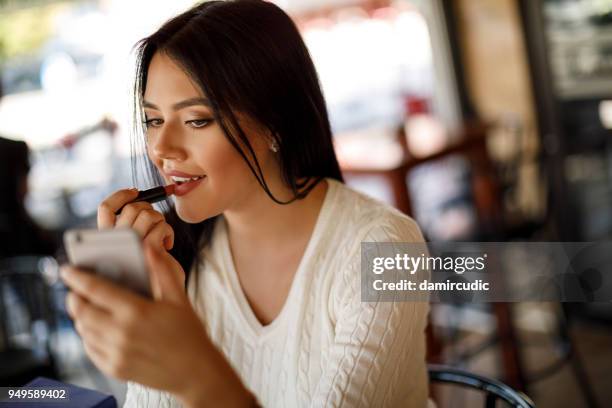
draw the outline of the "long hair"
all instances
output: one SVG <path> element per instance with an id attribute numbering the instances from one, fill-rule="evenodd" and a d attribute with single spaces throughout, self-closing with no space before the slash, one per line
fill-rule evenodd
<path id="1" fill-rule="evenodd" d="M 272 3 L 258 0 L 235 0 L 231 1 L 210 1 L 200 4 L 168 21 L 153 34 L 139 42 L 136 47 L 137 64 L 134 91 L 135 97 L 134 106 L 136 130 L 140 135 L 136 140 L 145 141 L 144 135 L 142 103 L 147 82 L 148 68 L 155 53 L 163 52 L 175 61 L 187 74 L 211 102 L 213 114 L 227 138 L 246 162 L 264 191 L 277 203 L 285 204 L 304 197 L 325 177 L 343 180 L 333 148 L 331 131 L 325 103 L 313 62 L 297 28 L 288 15 Z M 279 201 L 270 191 L 254 151 L 236 117 L 237 111 L 245 114 L 265 127 L 275 139 L 283 181 L 292 190 L 294 198 L 286 202 Z M 166 217 L 175 230 L 175 247 L 172 252 L 188 274 L 195 262 L 200 262 L 198 255 L 201 248 L 209 243 L 217 216 L 196 224 L 188 224 L 180 220 L 168 199 L 165 203 Z M 150 160 L 145 156 L 147 178 L 157 184 L 162 184 L 162 178 Z"/>

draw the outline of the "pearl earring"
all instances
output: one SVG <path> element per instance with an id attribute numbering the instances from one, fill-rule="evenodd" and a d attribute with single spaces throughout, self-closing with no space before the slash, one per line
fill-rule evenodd
<path id="1" fill-rule="evenodd" d="M 270 145 L 270 149 L 272 152 L 277 153 L 279 149 L 278 148 L 278 144 L 276 140 L 273 140 Z"/>

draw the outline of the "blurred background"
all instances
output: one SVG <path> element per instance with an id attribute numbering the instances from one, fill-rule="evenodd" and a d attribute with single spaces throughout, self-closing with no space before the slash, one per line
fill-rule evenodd
<path id="1" fill-rule="evenodd" d="M 336 151 L 348 184 L 407 213 L 419 222 L 428 240 L 499 241 L 602 241 L 612 237 L 612 62 L 612 0 L 276 0 L 297 22 L 315 63 L 329 108 Z M 134 0 L 0 0 L 0 188 L 4 202 L 0 206 L 0 385 L 24 384 L 39 374 L 113 394 L 121 404 L 126 385 L 102 375 L 88 360 L 64 308 L 65 287 L 57 280 L 57 266 L 65 261 L 60 236 L 68 228 L 94 226 L 97 204 L 113 190 L 134 185 L 130 167 L 131 85 L 133 70 L 132 46 L 169 18 L 196 3 L 190 0 L 156 1 Z M 429 362 L 447 364 L 498 379 L 529 394 L 540 407 L 606 407 L 612 399 L 612 304 L 497 303 L 484 305 L 433 304 L 429 330 Z M 444 385 L 433 388 L 440 406 L 474 406 L 482 395 Z"/>

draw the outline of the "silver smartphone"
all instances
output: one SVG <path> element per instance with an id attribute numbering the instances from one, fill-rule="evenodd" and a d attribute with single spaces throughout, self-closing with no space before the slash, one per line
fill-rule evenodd
<path id="1" fill-rule="evenodd" d="M 151 294 L 150 282 L 140 238 L 136 232 L 129 228 L 119 228 L 115 229 L 72 229 L 64 232 L 64 243 L 69 261 L 72 265 L 91 271 L 135 292 L 150 298 Z"/>

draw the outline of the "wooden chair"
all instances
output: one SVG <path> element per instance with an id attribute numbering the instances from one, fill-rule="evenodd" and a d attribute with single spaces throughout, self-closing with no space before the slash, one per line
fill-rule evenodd
<path id="1" fill-rule="evenodd" d="M 402 148 L 404 155 L 397 162 L 382 166 L 365 166 L 358 163 L 341 162 L 342 173 L 348 181 L 364 176 L 377 178 L 392 190 L 392 205 L 408 215 L 412 214 L 410 191 L 406 182 L 409 172 L 418 165 L 429 163 L 455 155 L 460 155 L 466 158 L 471 166 L 471 184 L 472 192 L 481 230 L 485 231 L 485 236 L 495 237 L 503 231 L 503 218 L 502 203 L 499 184 L 494 167 L 487 150 L 487 133 L 489 126 L 481 122 L 468 122 L 448 138 L 454 141 L 447 144 L 444 148 L 424 157 L 412 157 L 407 148 L 403 126 L 397 130 L 396 141 Z M 513 313 L 510 303 L 492 303 L 492 312 L 496 319 L 506 382 L 517 389 L 526 390 L 527 384 L 513 322 Z M 430 324 L 427 330 L 428 338 L 428 357 L 430 362 L 441 362 L 443 346 L 435 334 Z"/>

